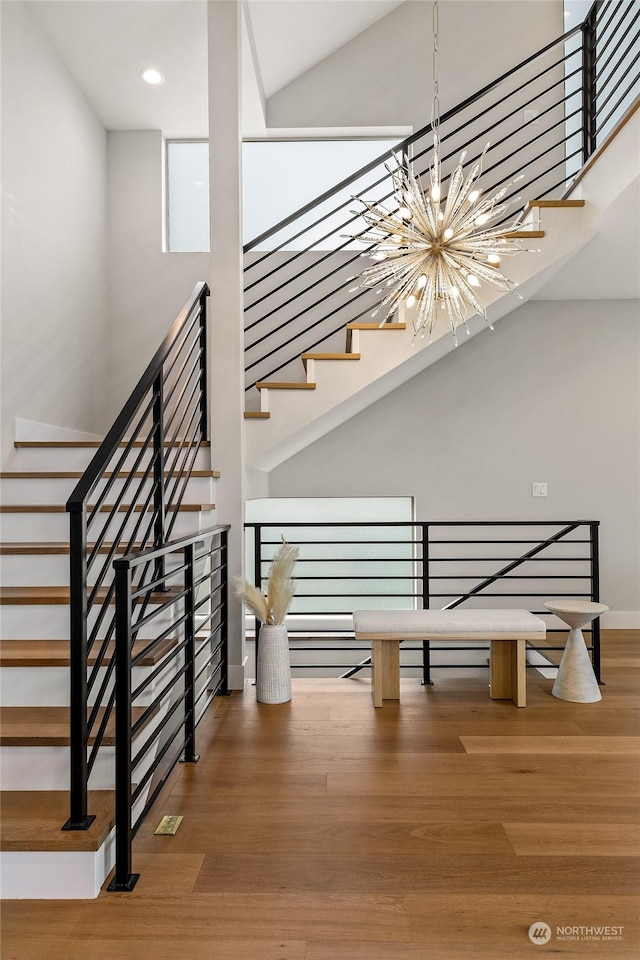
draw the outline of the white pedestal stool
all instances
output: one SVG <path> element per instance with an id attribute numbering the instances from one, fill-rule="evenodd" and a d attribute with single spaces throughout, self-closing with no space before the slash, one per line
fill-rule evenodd
<path id="1" fill-rule="evenodd" d="M 543 605 L 571 628 L 552 691 L 554 697 L 572 702 L 587 703 L 600 701 L 602 697 L 582 633 L 581 627 L 607 611 L 609 607 L 600 603 L 576 600 L 561 600 L 547 603 Z"/>

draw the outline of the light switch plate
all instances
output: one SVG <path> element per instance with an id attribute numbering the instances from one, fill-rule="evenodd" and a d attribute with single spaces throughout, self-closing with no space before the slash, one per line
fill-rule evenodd
<path id="1" fill-rule="evenodd" d="M 532 497 L 547 497 L 547 482 L 532 482 Z"/>

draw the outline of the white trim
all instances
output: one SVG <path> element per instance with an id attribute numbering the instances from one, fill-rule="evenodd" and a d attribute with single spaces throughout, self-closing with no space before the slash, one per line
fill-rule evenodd
<path id="1" fill-rule="evenodd" d="M 115 863 L 115 827 L 97 851 L 73 852 L 18 851 L 5 851 L 0 854 L 0 867 L 2 882 L 1 893 L 2 899 L 96 899 L 105 880 Z"/>
<path id="2" fill-rule="evenodd" d="M 242 690 L 244 687 L 246 666 L 248 659 L 245 655 L 242 665 L 235 664 L 229 665 L 228 672 L 228 685 L 230 690 Z"/>
<path id="3" fill-rule="evenodd" d="M 640 611 L 622 611 L 610 610 L 600 618 L 602 629 L 626 629 L 635 630 L 640 629 Z"/>

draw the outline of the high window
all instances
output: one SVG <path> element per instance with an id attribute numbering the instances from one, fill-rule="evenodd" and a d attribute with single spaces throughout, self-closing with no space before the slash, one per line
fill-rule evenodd
<path id="1" fill-rule="evenodd" d="M 352 174 L 356 170 L 385 152 L 398 141 L 388 139 L 277 141 L 248 141 L 243 144 L 243 179 L 244 243 L 249 242 Z M 209 202 L 208 143 L 204 141 L 169 141 L 167 145 L 167 247 L 169 252 L 200 252 L 209 250 Z M 345 209 L 335 216 L 326 218 L 318 228 L 298 240 L 292 237 L 292 231 L 285 231 L 261 243 L 257 249 L 266 250 L 282 245 L 282 249 L 299 249 L 312 245 L 312 249 L 333 249 L 342 243 L 340 229 Z M 296 223 L 296 233 L 326 212 L 339 206 L 357 192 L 358 183 L 351 183 L 345 190 L 333 197 L 319 210 L 315 208 L 307 218 Z M 370 173 L 367 178 L 370 183 L 374 176 Z M 381 164 L 381 177 L 386 172 Z"/>

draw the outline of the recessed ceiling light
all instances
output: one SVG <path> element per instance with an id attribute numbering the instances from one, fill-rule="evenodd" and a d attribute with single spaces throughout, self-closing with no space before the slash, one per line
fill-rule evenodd
<path id="1" fill-rule="evenodd" d="M 165 77 L 161 72 L 154 68 L 147 68 L 139 72 L 139 76 L 147 83 L 151 85 L 162 85 L 165 81 Z"/>

